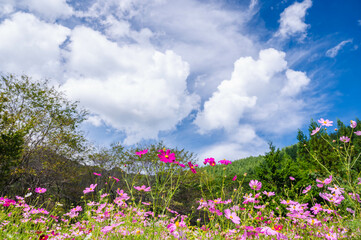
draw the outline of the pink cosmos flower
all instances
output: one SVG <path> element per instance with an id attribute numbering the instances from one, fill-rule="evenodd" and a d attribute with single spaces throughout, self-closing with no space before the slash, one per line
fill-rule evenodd
<path id="1" fill-rule="evenodd" d="M 215 159 L 213 158 L 208 158 L 206 159 L 205 159 L 203 163 L 204 163 L 205 166 L 208 162 L 210 164 L 208 165 L 215 166 L 216 164 Z"/>
<path id="2" fill-rule="evenodd" d="M 351 119 L 350 124 L 351 128 L 356 128 L 357 124 L 357 122 L 352 120 Z"/>
<path id="3" fill-rule="evenodd" d="M 225 159 L 223 160 L 217 161 L 220 163 L 224 165 L 227 165 L 233 163 L 230 161 Z"/>
<path id="4" fill-rule="evenodd" d="M 333 194 L 340 195 L 343 193 L 344 193 L 344 188 L 337 187 L 335 184 L 334 187 L 335 188 L 329 187 L 328 188 Z"/>
<path id="5" fill-rule="evenodd" d="M 322 117 L 320 120 L 317 121 L 323 126 L 327 126 L 326 127 L 332 126 L 333 121 L 329 121 L 328 119 L 324 120 Z"/>
<path id="6" fill-rule="evenodd" d="M 290 178 L 289 176 L 290 180 L 294 181 L 296 179 L 294 177 L 290 176 Z"/>
<path id="7" fill-rule="evenodd" d="M 340 141 L 345 142 L 346 143 L 350 141 L 350 138 L 346 136 L 342 136 L 341 138 L 340 136 Z"/>
<path id="8" fill-rule="evenodd" d="M 87 188 L 84 190 L 83 191 L 84 194 L 86 194 L 90 192 L 94 192 L 94 190 L 97 185 L 98 184 L 91 184 L 89 188 Z"/>
<path id="9" fill-rule="evenodd" d="M 160 160 L 161 161 L 166 163 L 170 163 L 174 162 L 176 158 L 175 157 L 175 153 L 170 153 L 170 150 L 165 150 L 165 148 L 161 150 L 157 150 L 162 154 L 158 154 L 158 156 Z"/>
<path id="10" fill-rule="evenodd" d="M 321 128 L 320 127 L 316 127 L 316 129 L 312 130 L 312 131 L 311 135 L 315 135 L 316 133 L 320 131 Z"/>
<path id="11" fill-rule="evenodd" d="M 134 186 L 135 189 L 139 191 L 143 191 L 148 192 L 151 190 L 151 187 L 147 187 L 144 185 L 140 186 L 142 187 L 138 186 Z"/>
<path id="12" fill-rule="evenodd" d="M 265 191 L 262 193 L 269 197 L 272 196 L 276 195 L 275 194 L 274 192 L 267 192 Z"/>
<path id="13" fill-rule="evenodd" d="M 313 187 L 310 185 L 306 187 L 302 192 L 304 194 L 305 194 L 309 191 L 311 191 L 309 190 Z"/>
<path id="14" fill-rule="evenodd" d="M 318 179 L 316 179 L 316 182 L 320 183 L 318 185 L 317 183 L 317 187 L 322 188 L 324 183 L 325 185 L 326 183 L 326 185 L 331 183 L 332 179 L 332 175 L 330 175 L 328 179 L 327 177 L 326 179 L 322 181 Z"/>
<path id="15" fill-rule="evenodd" d="M 97 176 L 101 176 L 101 174 L 99 173 L 93 172 L 93 174 Z"/>
<path id="16" fill-rule="evenodd" d="M 195 169 L 193 164 L 190 162 L 188 162 L 188 164 L 192 172 L 195 174 L 197 173 Z"/>
<path id="17" fill-rule="evenodd" d="M 229 209 L 227 209 L 224 211 L 225 215 L 226 218 L 231 220 L 232 222 L 236 224 L 240 224 L 240 219 L 235 212 L 231 212 L 231 210 Z"/>
<path id="18" fill-rule="evenodd" d="M 121 181 L 117 178 L 115 177 L 114 177 L 112 178 L 117 182 Z"/>
<path id="19" fill-rule="evenodd" d="M 38 193 L 44 193 L 48 190 L 47 189 L 38 187 L 38 188 L 35 189 L 35 192 Z"/>
<path id="20" fill-rule="evenodd" d="M 353 133 L 359 136 L 361 136 L 361 131 L 356 131 Z"/>
<path id="21" fill-rule="evenodd" d="M 137 152 L 134 153 L 140 157 L 143 155 L 145 155 L 148 151 L 148 149 L 147 149 Z"/>
<path id="22" fill-rule="evenodd" d="M 316 205 L 315 203 L 315 206 L 309 209 L 313 212 L 313 214 L 317 215 L 315 214 L 319 214 L 317 213 L 323 210 L 323 209 L 321 205 L 317 203 Z"/>
<path id="23" fill-rule="evenodd" d="M 251 180 L 249 184 L 249 186 L 253 189 L 257 191 L 261 189 L 262 185 L 262 183 L 257 180 Z"/>
<path id="24" fill-rule="evenodd" d="M 232 181 L 235 181 L 237 179 L 237 175 L 235 175 L 232 179 Z"/>

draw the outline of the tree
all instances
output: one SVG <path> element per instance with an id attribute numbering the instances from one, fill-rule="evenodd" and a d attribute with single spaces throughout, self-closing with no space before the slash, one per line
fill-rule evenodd
<path id="1" fill-rule="evenodd" d="M 45 153 L 50 153 L 72 160 L 77 161 L 81 160 L 80 153 L 86 150 L 85 140 L 79 129 L 79 125 L 85 120 L 87 113 L 85 110 L 79 109 L 76 102 L 71 102 L 66 99 L 63 93 L 59 91 L 54 87 L 50 87 L 47 81 L 35 81 L 26 76 L 17 77 L 13 75 L 1 76 L 0 83 L 0 92 L 1 120 L 0 118 L 1 134 L 1 174 L 7 176 L 8 180 L 1 186 L 3 194 L 20 181 L 24 182 L 30 185 L 33 183 L 27 180 L 34 178 L 39 174 L 33 169 L 34 161 L 41 161 L 42 167 L 47 160 L 46 157 L 40 159 L 33 156 Z M 11 145 L 17 145 L 13 149 Z"/>

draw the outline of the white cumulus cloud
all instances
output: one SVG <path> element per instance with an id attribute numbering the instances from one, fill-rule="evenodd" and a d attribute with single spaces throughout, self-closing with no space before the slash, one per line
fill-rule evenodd
<path id="1" fill-rule="evenodd" d="M 12 15 L 11 18 L 4 20 L 0 25 L 0 55 L 0 61 L 1 71 L 20 74 L 24 73 L 34 77 L 38 76 L 49 77 L 58 77 L 62 70 L 61 59 L 61 49 L 58 47 L 65 41 L 71 30 L 63 26 L 56 24 L 50 24 L 40 20 L 32 14 L 19 12 Z"/>
<path id="2" fill-rule="evenodd" d="M 160 52 L 150 48 L 144 48 L 138 45 L 130 45 L 119 46 L 115 43 L 110 41 L 102 34 L 86 27 L 79 27 L 73 30 L 71 37 L 71 42 L 67 49 L 68 74 L 69 78 L 63 86 L 69 96 L 80 101 L 107 124 L 119 130 L 125 131 L 127 135 L 125 144 L 132 144 L 143 139 L 156 138 L 160 131 L 173 130 L 179 122 L 199 106 L 199 98 L 196 94 L 188 94 L 186 81 L 189 71 L 189 65 L 179 56 L 172 51 Z"/>
<path id="3" fill-rule="evenodd" d="M 285 9 L 281 14 L 280 21 L 279 19 L 280 25 L 279 29 L 276 35 L 286 38 L 287 37 L 301 34 L 301 38 L 305 37 L 306 31 L 309 25 L 308 25 L 304 22 L 307 9 L 309 9 L 312 5 L 312 1 L 310 0 L 305 0 L 302 2 L 296 2 L 290 6 Z"/>

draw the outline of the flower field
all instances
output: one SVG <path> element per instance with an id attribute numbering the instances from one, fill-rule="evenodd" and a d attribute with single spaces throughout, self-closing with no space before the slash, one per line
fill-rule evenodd
<path id="1" fill-rule="evenodd" d="M 171 150 L 161 149 L 156 160 L 160 167 L 149 174 L 145 171 L 135 175 L 144 175 L 147 184 L 139 185 L 135 177 L 131 181 L 114 177 L 105 178 L 99 173 L 93 172 L 94 183 L 83 190 L 82 203 L 65 211 L 60 204 L 47 197 L 47 189 L 40 186 L 34 189 L 29 189 L 25 195 L 12 198 L 0 197 L 0 239 L 171 239 L 361 239 L 360 194 L 361 178 L 347 175 L 358 158 L 350 159 L 350 136 L 341 136 L 338 142 L 329 144 L 339 144 L 340 161 L 343 161 L 346 175 L 343 181 L 335 177 L 330 173 L 326 178 L 315 178 L 313 184 L 297 189 L 293 187 L 298 178 L 288 176 L 292 184 L 290 189 L 285 189 L 285 194 L 279 196 L 274 192 L 264 190 L 261 181 L 254 179 L 246 183 L 246 187 L 242 187 L 246 174 L 232 176 L 232 180 L 226 179 L 227 167 L 233 162 L 226 160 L 205 159 L 203 163 L 209 166 L 223 165 L 223 182 L 221 191 L 214 191 L 208 175 L 199 177 L 202 190 L 194 201 L 197 205 L 190 214 L 184 215 L 170 208 L 173 197 L 182 183 L 183 176 L 190 174 L 202 174 L 201 167 L 189 161 L 187 166 L 178 162 Z M 319 119 L 320 126 L 311 133 L 316 136 L 323 127 L 331 126 L 332 121 Z M 239 184 L 232 192 L 226 192 L 223 187 L 228 185 L 227 181 Z M 140 158 L 147 158 L 148 149 L 133 153 Z M 121 190 L 117 185 L 123 180 L 127 187 Z M 361 136 L 361 131 L 352 131 L 353 136 Z M 98 188 L 101 182 L 106 182 L 106 188 Z M 351 120 L 351 129 L 356 128 L 356 123 Z"/>

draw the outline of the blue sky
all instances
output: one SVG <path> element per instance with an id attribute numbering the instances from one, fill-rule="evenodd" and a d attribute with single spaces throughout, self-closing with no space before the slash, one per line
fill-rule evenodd
<path id="1" fill-rule="evenodd" d="M 296 143 L 297 129 L 307 130 L 310 119 L 327 118 L 334 121 L 338 118 L 345 122 L 361 116 L 360 102 L 361 72 L 361 1 L 351 0 L 344 3 L 335 0 L 325 1 L 306 0 L 302 1 L 280 0 L 215 0 L 211 1 L 191 0 L 91 0 L 87 1 L 43 0 L 0 0 L 0 73 L 26 74 L 36 79 L 45 78 L 65 92 L 69 99 L 79 101 L 82 107 L 89 109 L 91 115 L 82 127 L 91 143 L 105 147 L 116 142 L 129 146 L 140 142 L 144 143 L 162 140 L 170 147 L 184 148 L 198 154 L 200 161 L 207 157 L 232 160 L 253 155 L 264 154 L 268 149 L 268 142 L 272 141 L 278 148 Z"/>

